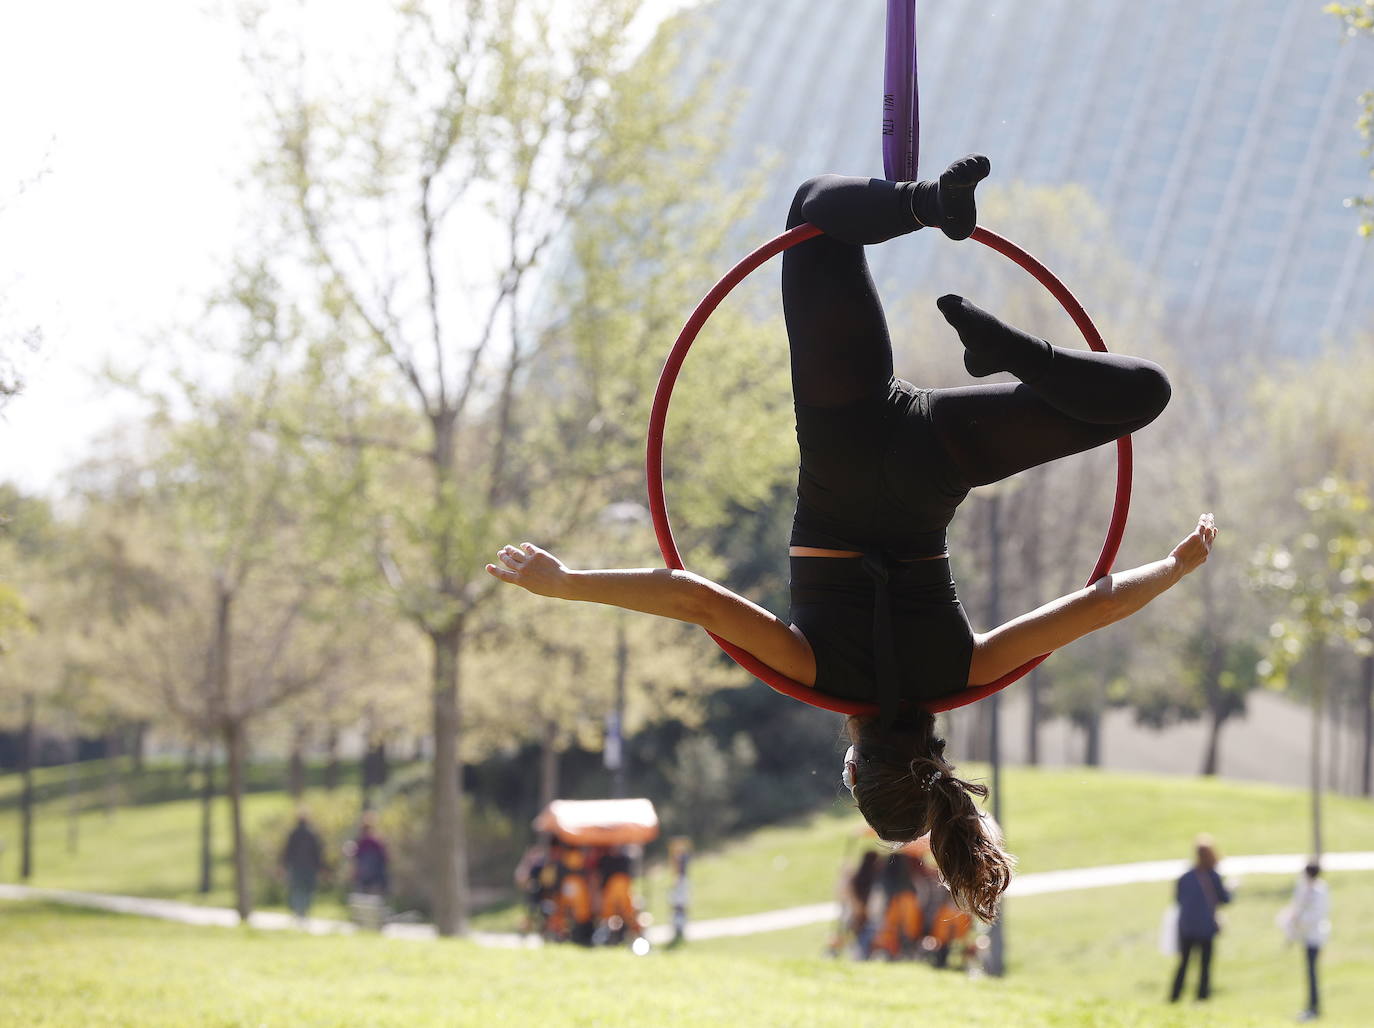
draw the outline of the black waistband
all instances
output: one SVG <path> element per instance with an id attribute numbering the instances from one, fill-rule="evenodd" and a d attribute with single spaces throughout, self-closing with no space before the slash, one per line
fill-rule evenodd
<path id="1" fill-rule="evenodd" d="M 830 518 L 798 501 L 791 530 L 790 545 L 827 549 L 850 550 L 867 553 L 879 550 L 904 560 L 921 560 L 939 557 L 947 551 L 946 531 L 942 529 L 924 532 L 905 532 L 898 544 L 889 543 L 877 545 L 856 535 L 853 524 Z"/>

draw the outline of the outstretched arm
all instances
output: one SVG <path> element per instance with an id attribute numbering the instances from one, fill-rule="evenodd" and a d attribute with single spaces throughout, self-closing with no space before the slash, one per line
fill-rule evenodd
<path id="1" fill-rule="evenodd" d="M 1206 561 L 1217 531 L 1212 513 L 1202 515 L 1194 531 L 1176 546 L 1166 558 L 1129 570 L 1104 576 L 1092 585 L 1059 598 L 976 637 L 968 684 L 974 685 L 988 684 L 1037 656 L 1056 649 L 1138 611 Z"/>
<path id="2" fill-rule="evenodd" d="M 498 562 L 486 566 L 488 573 L 505 582 L 546 597 L 606 604 L 695 624 L 744 649 L 775 670 L 806 685 L 815 684 L 815 659 L 804 635 L 762 607 L 701 576 L 689 572 L 655 568 L 582 570 L 570 569 L 552 554 L 527 542 L 518 547 L 507 546 L 498 551 Z"/>

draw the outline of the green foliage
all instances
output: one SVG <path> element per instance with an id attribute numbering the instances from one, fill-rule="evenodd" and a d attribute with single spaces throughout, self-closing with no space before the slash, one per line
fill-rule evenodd
<path id="1" fill-rule="evenodd" d="M 1307 517 L 1296 537 L 1264 546 L 1252 560 L 1257 584 L 1282 599 L 1284 606 L 1269 628 L 1269 647 L 1259 670 L 1276 685 L 1285 685 L 1292 669 L 1312 648 L 1332 642 L 1343 643 L 1361 657 L 1374 652 L 1367 606 L 1374 595 L 1374 515 L 1367 487 L 1331 475 L 1316 486 L 1299 490 L 1295 498 Z"/>
<path id="2" fill-rule="evenodd" d="M 730 802 L 735 783 L 745 776 L 757 757 L 754 743 L 748 735 L 741 733 L 733 738 L 727 751 L 708 735 L 693 735 L 678 744 L 672 766 L 665 771 L 672 798 L 663 818 L 670 833 L 687 835 L 699 844 L 710 844 L 734 827 L 739 812 Z"/>
<path id="3" fill-rule="evenodd" d="M 1347 36 L 1362 34 L 1374 35 L 1374 0 L 1359 0 L 1352 3 L 1335 2 L 1326 4 L 1322 10 L 1338 18 L 1344 23 Z M 1357 130 L 1363 139 L 1369 140 L 1374 132 L 1374 88 L 1361 94 L 1358 101 L 1362 109 L 1356 123 Z M 1374 207 L 1374 194 L 1348 199 L 1347 205 L 1365 210 L 1360 227 L 1361 234 L 1367 236 L 1374 234 L 1374 214 L 1369 213 Z M 1374 148 L 1366 146 L 1363 152 L 1366 156 L 1374 152 Z M 1374 167 L 1369 173 L 1374 179 Z"/>
<path id="4" fill-rule="evenodd" d="M 13 586 L 0 582 L 0 657 L 2 657 L 13 647 L 15 640 L 31 634 L 34 625 L 22 596 Z"/>

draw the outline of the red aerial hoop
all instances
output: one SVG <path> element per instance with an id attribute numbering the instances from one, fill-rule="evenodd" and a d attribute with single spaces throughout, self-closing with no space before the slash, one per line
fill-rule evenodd
<path id="1" fill-rule="evenodd" d="M 674 344 L 659 379 L 650 416 L 646 463 L 649 504 L 661 553 L 668 568 L 684 569 L 668 518 L 663 483 L 662 451 L 667 412 L 674 386 L 689 349 L 711 314 L 740 281 L 776 254 L 822 233 L 810 223 L 797 226 L 753 251 L 726 274 L 698 304 Z M 1055 298 L 1074 321 L 1091 350 L 1107 351 L 1100 334 L 1071 291 L 1037 259 L 1006 239 L 980 226 L 974 230 L 972 238 L 1004 255 L 1035 277 Z M 712 634 L 712 638 L 735 662 L 775 690 L 816 707 L 853 715 L 874 715 L 879 711 L 876 704 L 831 697 L 778 673 L 746 651 Z M 1117 475 L 1114 508 L 1102 548 L 1088 581 L 1088 585 L 1110 572 L 1116 558 L 1127 521 L 1132 481 L 1132 449 L 1129 435 L 1117 440 Z M 1044 653 L 992 683 L 966 689 L 924 704 L 933 713 L 973 703 L 1015 682 L 1048 657 Z"/>

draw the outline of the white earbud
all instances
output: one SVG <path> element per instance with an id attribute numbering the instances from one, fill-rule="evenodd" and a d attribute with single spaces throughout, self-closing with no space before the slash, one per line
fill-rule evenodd
<path id="1" fill-rule="evenodd" d="M 845 786 L 853 793 L 856 782 L 855 772 L 856 768 L 856 752 L 855 748 L 852 744 L 845 754 L 842 772 L 842 779 Z"/>

